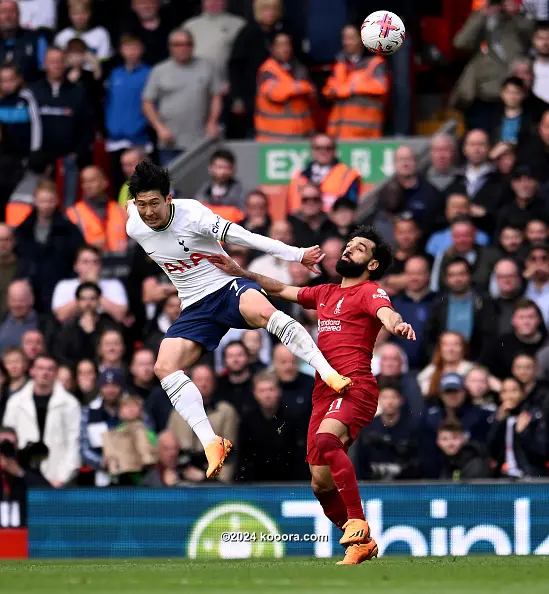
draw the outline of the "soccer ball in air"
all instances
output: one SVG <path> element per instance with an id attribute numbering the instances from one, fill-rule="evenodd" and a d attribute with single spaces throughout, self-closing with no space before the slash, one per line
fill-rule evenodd
<path id="1" fill-rule="evenodd" d="M 386 11 L 376 11 L 368 16 L 364 21 L 361 27 L 361 38 L 364 45 L 371 52 L 381 56 L 385 56 L 392 55 L 400 49 L 405 40 L 405 27 L 403 21 L 396 14 Z"/>

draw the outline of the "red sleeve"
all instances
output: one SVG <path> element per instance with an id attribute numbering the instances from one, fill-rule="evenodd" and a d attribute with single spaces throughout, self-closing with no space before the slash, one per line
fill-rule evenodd
<path id="1" fill-rule="evenodd" d="M 362 298 L 363 309 L 366 313 L 371 315 L 376 318 L 378 310 L 384 307 L 388 307 L 392 310 L 394 309 L 392 305 L 389 297 L 384 290 L 374 285 L 372 286 L 365 287 L 363 299 Z"/>
<path id="2" fill-rule="evenodd" d="M 304 309 L 317 310 L 317 302 L 319 298 L 323 285 L 317 285 L 319 286 L 308 287 L 304 287 L 299 290 L 298 295 L 298 302 Z"/>

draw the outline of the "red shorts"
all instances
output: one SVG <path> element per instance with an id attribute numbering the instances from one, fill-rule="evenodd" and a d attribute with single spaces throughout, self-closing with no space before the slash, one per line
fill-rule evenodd
<path id="1" fill-rule="evenodd" d="M 316 447 L 314 439 L 322 421 L 329 418 L 337 419 L 346 426 L 351 440 L 346 446 L 347 451 L 363 427 L 367 426 L 374 419 L 378 405 L 378 397 L 363 389 L 353 387 L 341 396 L 334 393 L 316 402 L 313 394 L 313 407 L 308 429 L 307 442 L 307 452 L 306 461 L 313 465 L 326 465 L 326 462 Z"/>

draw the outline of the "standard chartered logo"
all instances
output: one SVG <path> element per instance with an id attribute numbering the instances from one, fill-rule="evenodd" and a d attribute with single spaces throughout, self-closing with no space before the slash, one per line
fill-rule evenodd
<path id="1" fill-rule="evenodd" d="M 248 539 L 228 540 L 222 537 L 228 533 L 261 533 L 278 534 L 279 530 L 275 522 L 263 511 L 251 505 L 242 503 L 225 503 L 216 506 L 206 512 L 196 523 L 191 533 L 188 548 L 188 557 L 193 559 L 202 558 L 221 558 L 226 559 L 259 557 L 268 558 L 281 558 L 284 554 L 284 543 L 260 539 Z"/>

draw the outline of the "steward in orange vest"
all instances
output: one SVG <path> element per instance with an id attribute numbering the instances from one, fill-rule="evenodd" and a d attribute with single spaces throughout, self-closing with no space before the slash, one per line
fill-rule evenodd
<path id="1" fill-rule="evenodd" d="M 82 193 L 83 197 L 74 206 L 67 209 L 66 214 L 69 219 L 80 228 L 87 244 L 92 245 L 105 252 L 126 252 L 128 244 L 128 238 L 126 232 L 127 215 L 125 210 L 116 202 L 107 198 L 105 193 L 108 183 L 101 170 L 96 167 L 92 166 L 84 169 L 81 174 Z"/>
<path id="2" fill-rule="evenodd" d="M 325 134 L 317 134 L 312 140 L 312 150 L 313 160 L 302 170 L 295 173 L 290 183 L 288 194 L 288 210 L 290 214 L 299 210 L 301 206 L 301 194 L 303 187 L 309 183 L 320 186 L 323 199 L 323 208 L 325 212 L 329 211 L 336 200 L 340 198 L 345 197 L 357 203 L 361 195 L 361 189 L 362 183 L 360 173 L 356 170 L 340 162 L 335 157 L 335 142 Z"/>
<path id="3" fill-rule="evenodd" d="M 366 138 L 377 138 L 382 136 L 385 116 L 385 105 L 389 90 L 389 82 L 385 60 L 380 57 L 366 54 L 361 42 L 359 33 L 354 26 L 346 26 L 343 31 L 343 41 L 346 51 L 339 55 L 330 77 L 323 90 L 323 95 L 333 102 L 327 129 L 329 135 L 340 140 L 348 140 Z"/>
<path id="4" fill-rule="evenodd" d="M 310 135 L 314 129 L 312 114 L 312 107 L 316 92 L 314 87 L 308 79 L 308 74 L 306 68 L 294 59 L 291 42 L 288 35 L 280 33 L 276 36 L 272 46 L 272 57 L 263 63 L 258 73 L 258 86 L 254 119 L 256 134 L 256 140 L 270 142 L 290 141 Z"/>

